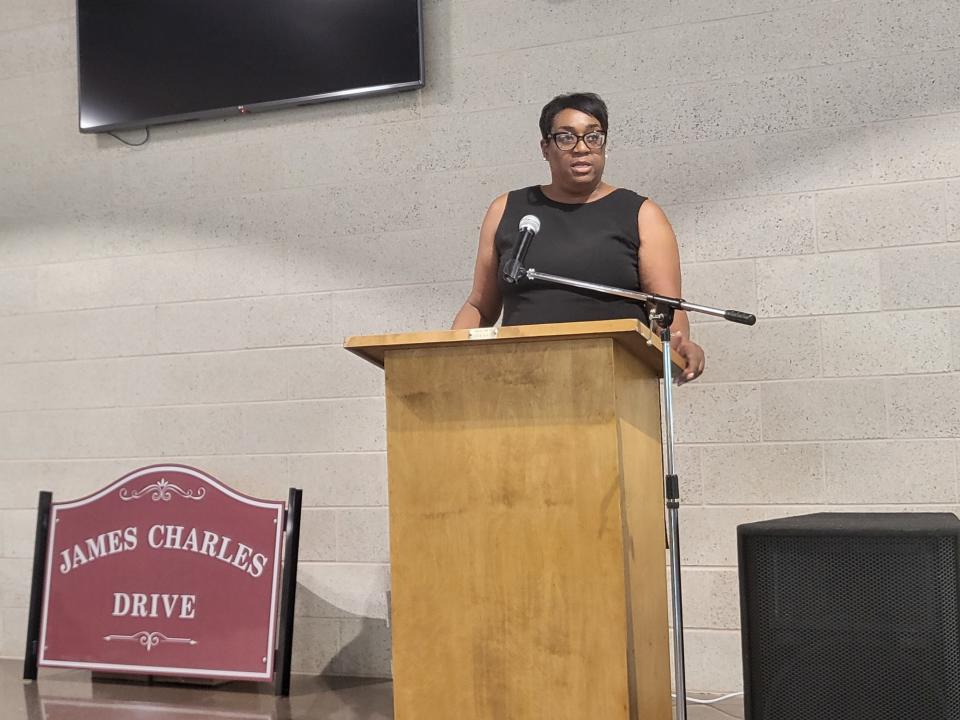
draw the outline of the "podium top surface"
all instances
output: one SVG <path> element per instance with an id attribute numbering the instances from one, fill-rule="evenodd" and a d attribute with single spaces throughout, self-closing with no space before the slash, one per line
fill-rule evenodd
<path id="1" fill-rule="evenodd" d="M 619 319 L 613 320 L 512 326 L 470 329 L 432 331 L 348 337 L 344 342 L 344 348 L 383 368 L 386 351 L 430 347 L 452 347 L 475 343 L 494 344 L 608 337 L 623 345 L 635 355 L 646 362 L 661 375 L 662 345 L 659 338 L 637 319 Z M 673 373 L 680 373 L 685 366 L 684 359 L 672 350 Z"/>

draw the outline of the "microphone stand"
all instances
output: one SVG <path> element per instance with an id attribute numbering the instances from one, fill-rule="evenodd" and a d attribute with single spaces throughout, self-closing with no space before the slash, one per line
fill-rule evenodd
<path id="1" fill-rule="evenodd" d="M 671 343 L 670 327 L 676 310 L 703 313 L 746 325 L 754 325 L 757 319 L 754 315 L 735 310 L 728 310 L 690 303 L 683 299 L 622 289 L 539 272 L 532 268 L 525 269 L 517 263 L 520 277 L 589 290 L 602 294 L 626 298 L 649 304 L 651 308 L 648 316 L 651 329 L 656 325 L 662 343 L 665 429 L 665 495 L 668 529 L 673 623 L 674 669 L 677 720 L 686 720 L 687 714 L 682 608 L 681 565 L 679 546 L 679 482 L 674 465 L 673 411 Z"/>

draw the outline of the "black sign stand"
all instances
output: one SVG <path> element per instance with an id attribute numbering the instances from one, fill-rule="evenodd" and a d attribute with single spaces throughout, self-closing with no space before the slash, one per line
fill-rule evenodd
<path id="1" fill-rule="evenodd" d="M 298 557 L 302 498 L 302 490 L 290 487 L 286 515 L 285 539 L 281 587 L 280 610 L 274 681 L 274 694 L 280 696 L 288 696 L 290 688 L 291 665 L 293 637 Z"/>
<path id="2" fill-rule="evenodd" d="M 23 680 L 36 680 L 38 675 L 39 640 L 45 580 L 45 565 L 49 531 L 49 524 L 52 499 L 52 493 L 48 491 L 39 492 L 32 576 L 23 676 Z"/>

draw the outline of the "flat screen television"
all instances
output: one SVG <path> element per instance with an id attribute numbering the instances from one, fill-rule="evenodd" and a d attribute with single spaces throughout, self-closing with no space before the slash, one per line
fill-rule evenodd
<path id="1" fill-rule="evenodd" d="M 421 0 L 77 0 L 79 103 L 80 132 L 101 132 L 333 100 L 352 96 L 415 89 L 424 86 Z"/>

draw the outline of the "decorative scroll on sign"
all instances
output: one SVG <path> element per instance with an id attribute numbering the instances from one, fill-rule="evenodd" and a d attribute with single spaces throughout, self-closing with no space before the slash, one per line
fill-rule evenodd
<path id="1" fill-rule="evenodd" d="M 39 665 L 108 671 L 269 681 L 273 672 L 284 503 L 246 497 L 198 470 L 173 464 L 139 469 L 93 495 L 71 502 L 53 504 L 51 509 L 39 658 Z"/>

